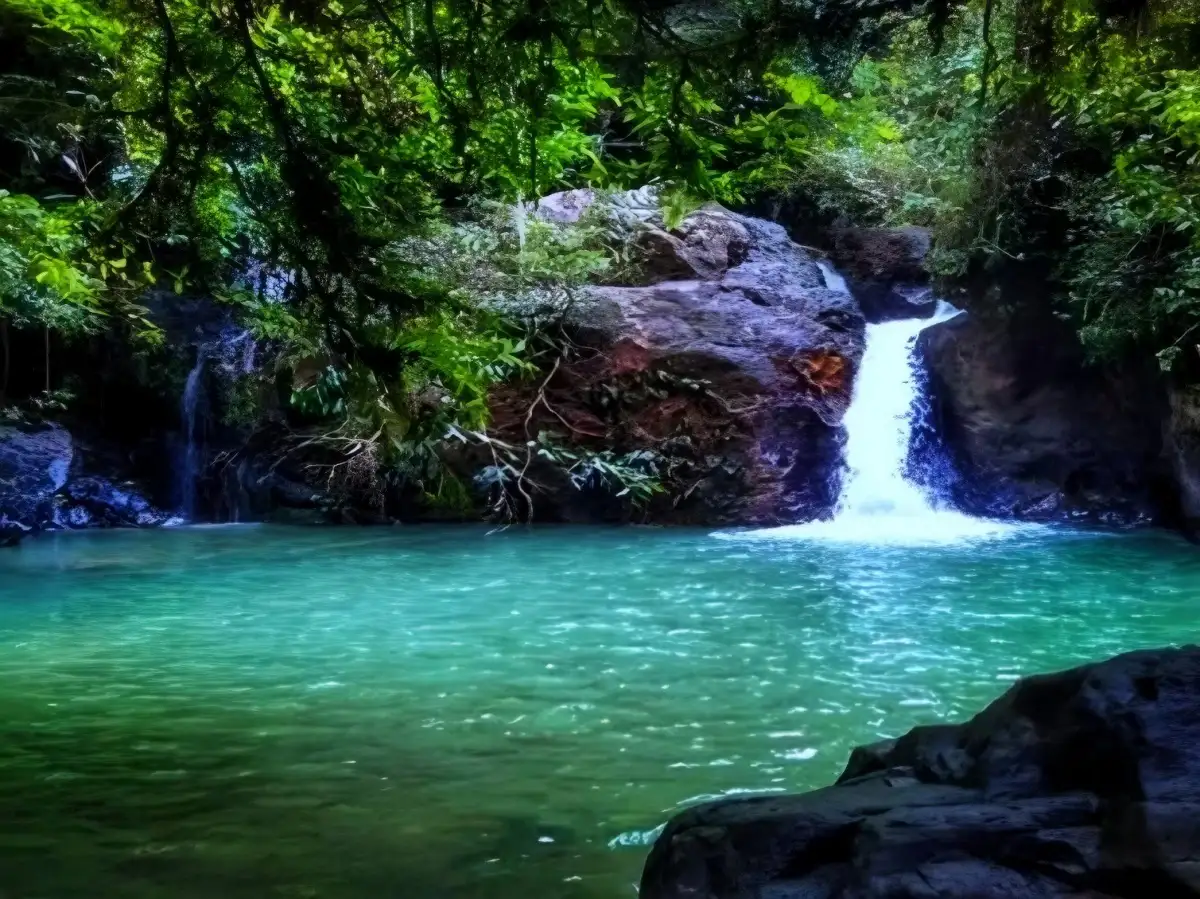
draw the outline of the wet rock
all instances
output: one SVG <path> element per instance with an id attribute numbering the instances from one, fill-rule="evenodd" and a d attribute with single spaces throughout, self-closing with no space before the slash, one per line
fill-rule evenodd
<path id="1" fill-rule="evenodd" d="M 70 432 L 54 424 L 22 423 L 0 425 L 0 517 L 25 528 L 39 528 L 53 525 L 53 496 L 67 481 L 75 454 L 74 444 Z"/>
<path id="2" fill-rule="evenodd" d="M 1153 518 L 1165 467 L 1162 463 L 1162 423 L 1166 410 L 1156 372 L 1087 364 L 1072 325 L 1054 318 L 1044 280 L 999 275 L 979 298 L 966 297 L 967 313 L 922 331 L 917 345 L 930 373 L 930 397 L 934 413 L 933 431 L 960 477 L 939 487 L 954 504 L 973 513 L 1040 520 L 1086 518 L 1117 523 Z"/>
<path id="3" fill-rule="evenodd" d="M 154 506 L 140 491 L 139 486 L 130 481 L 117 482 L 97 476 L 81 476 L 70 480 L 55 497 L 55 524 L 68 528 L 109 527 L 154 527 L 163 525 L 172 520 L 171 514 Z"/>
<path id="4" fill-rule="evenodd" d="M 857 287 L 854 292 L 868 321 L 877 322 L 916 318 L 930 318 L 935 314 L 937 307 L 937 297 L 930 287 L 922 284 L 906 283 L 889 284 L 884 290 L 876 290 L 869 287 Z"/>
<path id="5" fill-rule="evenodd" d="M 927 229 L 916 227 L 888 228 L 863 228 L 839 227 L 832 231 L 833 250 L 832 259 L 844 275 L 868 322 L 880 322 L 906 318 L 929 318 L 936 311 L 936 298 L 924 284 L 929 280 L 924 264 L 932 243 Z"/>
<path id="6" fill-rule="evenodd" d="M 838 267 L 851 279 L 862 282 L 920 282 L 928 279 L 923 264 L 931 246 L 931 238 L 928 229 L 917 227 L 885 228 L 864 228 L 842 227 L 833 230 L 833 258 Z"/>
<path id="7" fill-rule="evenodd" d="M 93 474 L 97 455 L 81 446 L 66 427 L 52 423 L 26 423 L 0 427 L 0 538 L 12 542 L 26 535 L 43 530 L 117 526 L 128 527 L 151 527 L 167 523 L 171 516 L 146 499 L 139 485 L 130 480 Z"/>
<path id="8" fill-rule="evenodd" d="M 857 751 L 836 786 L 802 795 L 720 801 L 689 809 L 671 821 L 651 852 L 641 883 L 641 899 L 1000 899 L 1004 897 L 1200 897 L 1200 737 L 1200 648 L 1138 652 L 1069 671 L 1022 680 L 966 725 L 917 728 L 899 740 Z"/>
<path id="9" fill-rule="evenodd" d="M 1169 411 L 1164 429 L 1165 451 L 1176 489 L 1174 493 L 1178 503 L 1178 524 L 1194 535 L 1200 530 L 1200 386 L 1175 386 L 1170 387 L 1168 394 Z"/>
<path id="10" fill-rule="evenodd" d="M 18 522 L 8 520 L 0 517 L 0 548 L 7 548 L 15 546 L 32 533 L 33 529 Z"/>
<path id="11" fill-rule="evenodd" d="M 828 288 L 815 259 L 776 225 L 708 206 L 689 217 L 671 234 L 647 222 L 636 239 L 661 248 L 660 260 L 648 273 L 649 285 L 594 287 L 578 298 L 563 324 L 586 352 L 556 372 L 537 399 L 541 385 L 505 385 L 492 393 L 493 432 L 511 445 L 521 445 L 547 431 L 578 447 L 620 454 L 641 453 L 674 480 L 671 501 L 650 506 L 649 520 L 690 523 L 777 523 L 807 520 L 828 513 L 836 497 L 842 435 L 840 426 L 863 345 L 864 320 L 852 295 Z M 539 501 L 542 515 L 567 520 L 608 520 L 628 513 L 628 505 L 566 481 L 535 462 L 532 470 L 545 495 Z"/>

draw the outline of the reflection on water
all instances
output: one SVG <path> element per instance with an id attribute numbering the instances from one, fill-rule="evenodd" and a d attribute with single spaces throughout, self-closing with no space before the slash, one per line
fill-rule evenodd
<path id="1" fill-rule="evenodd" d="M 1200 554 L 1166 535 L 1038 531 L 977 545 L 911 548 L 731 539 L 684 531 L 568 529 L 486 535 L 480 528 L 424 528 L 385 530 L 210 529 L 66 536 L 32 542 L 0 557 L 0 819 L 0 893 L 21 897 L 424 897 L 510 899 L 631 896 L 648 839 L 674 808 L 714 795 L 811 788 L 836 776 L 852 745 L 926 721 L 966 717 L 1023 672 L 1046 670 L 1140 646 L 1189 641 L 1200 618 L 1194 593 Z"/>

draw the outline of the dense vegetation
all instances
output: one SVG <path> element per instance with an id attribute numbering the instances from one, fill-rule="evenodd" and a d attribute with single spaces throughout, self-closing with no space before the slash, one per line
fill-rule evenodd
<path id="1" fill-rule="evenodd" d="M 1071 318 L 1097 361 L 1156 354 L 1165 370 L 1199 369 L 1200 271 L 1200 6 L 1195 0 L 995 0 L 850 3 L 762 0 L 697 5 L 621 0 L 4 0 L 0 10 L 0 396 L 8 390 L 13 339 L 49 347 L 102 331 L 136 354 L 162 340 L 146 299 L 149 290 L 216 297 L 276 348 L 278 367 L 292 372 L 292 414 L 377 464 L 428 469 L 432 443 L 452 427 L 466 434 L 486 431 L 489 384 L 551 367 L 562 351 L 545 329 L 496 311 L 495 297 L 563 291 L 632 263 L 600 222 L 568 234 L 512 212 L 540 195 L 572 186 L 618 189 L 658 183 L 668 220 L 711 198 L 733 205 L 784 198 L 815 220 L 930 224 L 937 235 L 936 274 L 962 278 L 998 262 L 1042 264 L 1057 314 Z M 592 458 L 628 487 L 649 490 L 643 469 Z M 47 357 L 44 389 L 57 386 Z"/>

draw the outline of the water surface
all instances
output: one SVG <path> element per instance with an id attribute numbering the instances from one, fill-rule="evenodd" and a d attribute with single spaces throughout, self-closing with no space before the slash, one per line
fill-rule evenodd
<path id="1" fill-rule="evenodd" d="M 0 554 L 0 881 L 0 894 L 21 899 L 237 899 L 241 897 L 503 899 L 631 897 L 645 851 L 643 836 L 681 806 L 709 795 L 812 788 L 835 778 L 852 746 L 924 722 L 964 718 L 1002 691 L 1017 674 L 1054 669 L 1132 648 L 1189 641 L 1200 623 L 1200 553 L 1168 535 L 1034 530 L 983 543 L 925 547 L 869 546 L 817 541 L 716 539 L 702 531 L 551 529 L 487 535 L 484 529 L 423 527 L 373 530 L 196 529 L 63 535 Z"/>

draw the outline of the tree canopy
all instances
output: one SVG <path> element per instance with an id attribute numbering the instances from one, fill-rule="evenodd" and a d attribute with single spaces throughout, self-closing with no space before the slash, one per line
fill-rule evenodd
<path id="1" fill-rule="evenodd" d="M 953 279 L 998 263 L 1041 261 L 1057 304 L 1098 360 L 1152 353 L 1178 374 L 1200 369 L 1200 86 L 1200 7 L 1195 0 L 689 0 L 3 0 L 0 29 L 0 326 L 69 334 L 118 332 L 134 346 L 159 335 L 142 302 L 149 287 L 204 294 L 230 304 L 262 335 L 328 364 L 328 378 L 296 401 L 331 414 L 350 384 L 363 391 L 377 432 L 381 407 L 403 420 L 398 396 L 433 378 L 459 400 L 456 415 L 479 414 L 487 382 L 529 368 L 535 345 L 471 301 L 476 282 L 461 269 L 411 252 L 411 240 L 442 241 L 442 262 L 468 247 L 514 288 L 582 282 L 613 262 L 603 238 L 512 234 L 510 211 L 558 188 L 661 186 L 668 209 L 683 210 L 706 199 L 746 205 L 768 198 L 796 200 L 827 220 L 927 224 L 935 229 L 934 273 Z"/>

